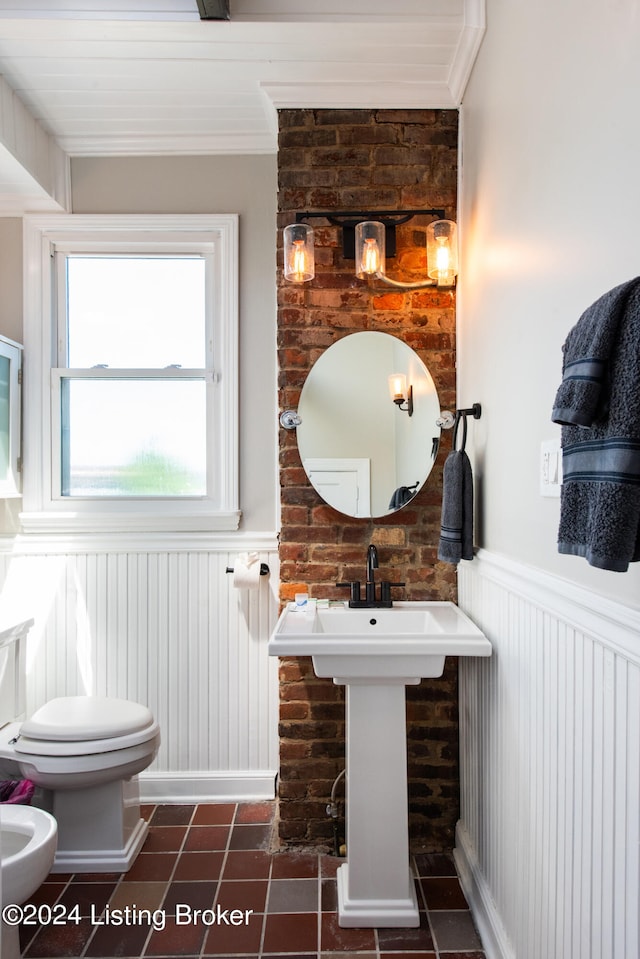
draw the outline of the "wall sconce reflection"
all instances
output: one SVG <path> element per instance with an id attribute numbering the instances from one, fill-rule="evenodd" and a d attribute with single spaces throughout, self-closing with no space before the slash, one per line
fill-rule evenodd
<path id="1" fill-rule="evenodd" d="M 401 411 L 406 411 L 410 417 L 413 415 L 413 389 L 411 384 L 407 387 L 407 383 L 405 374 L 395 373 L 389 376 L 388 381 L 390 394 L 393 401 Z M 402 404 L 406 402 L 406 406 Z"/>

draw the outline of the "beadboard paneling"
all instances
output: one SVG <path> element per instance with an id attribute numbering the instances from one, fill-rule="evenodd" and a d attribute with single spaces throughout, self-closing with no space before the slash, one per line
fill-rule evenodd
<path id="1" fill-rule="evenodd" d="M 148 705 L 160 722 L 163 741 L 156 761 L 141 777 L 142 794 L 148 798 L 167 801 L 273 795 L 277 761 L 277 662 L 267 656 L 267 641 L 278 614 L 276 549 L 260 550 L 260 560 L 270 565 L 271 577 L 261 577 L 257 591 L 236 590 L 225 568 L 233 565 L 237 552 L 228 549 L 81 550 L 2 555 L 4 598 L 37 621 L 29 637 L 27 702 L 28 713 L 56 695 L 97 694 L 133 699 Z M 243 541 L 243 551 L 253 546 Z"/>
<path id="2" fill-rule="evenodd" d="M 638 915 L 640 864 L 640 614 L 546 575 L 481 551 L 475 561 L 460 567 L 459 603 L 493 642 L 493 656 L 486 660 L 464 659 L 460 663 L 461 817 L 458 827 L 456 856 L 490 959 L 626 959 L 640 954 Z"/>

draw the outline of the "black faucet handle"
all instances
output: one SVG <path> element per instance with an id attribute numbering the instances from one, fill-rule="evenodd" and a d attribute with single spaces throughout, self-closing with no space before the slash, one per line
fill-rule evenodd
<path id="1" fill-rule="evenodd" d="M 385 580 L 380 582 L 380 600 L 386 604 L 391 604 L 391 587 L 401 587 L 405 586 L 405 583 L 397 582 L 390 582 Z"/>
<path id="2" fill-rule="evenodd" d="M 361 602 L 361 585 L 360 581 L 352 581 L 350 582 L 340 582 L 336 583 L 337 587 L 350 589 L 350 602 Z"/>

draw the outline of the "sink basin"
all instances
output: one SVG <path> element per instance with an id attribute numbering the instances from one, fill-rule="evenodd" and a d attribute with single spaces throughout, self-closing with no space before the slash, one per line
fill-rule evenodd
<path id="1" fill-rule="evenodd" d="M 320 609 L 310 607 L 306 612 L 288 608 L 282 612 L 269 643 L 269 654 L 284 656 L 312 656 L 316 676 L 333 677 L 338 681 L 383 678 L 416 684 L 421 678 L 436 677 L 442 675 L 446 656 L 490 656 L 491 644 L 470 619 L 452 602 L 420 602 L 399 602 L 389 609 L 352 609 L 347 604 Z"/>

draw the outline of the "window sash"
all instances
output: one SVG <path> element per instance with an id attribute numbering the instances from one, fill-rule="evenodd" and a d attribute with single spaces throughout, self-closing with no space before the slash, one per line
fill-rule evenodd
<path id="1" fill-rule="evenodd" d="M 56 328 L 56 346 L 57 358 L 53 365 L 62 368 L 67 368 L 70 350 L 68 316 L 67 262 L 69 257 L 80 258 L 106 257 L 163 259 L 198 256 L 204 260 L 205 268 L 205 329 L 204 333 L 205 367 L 212 370 L 214 359 L 213 353 L 215 333 L 212 321 L 215 300 L 214 279 L 215 268 L 214 251 L 210 243 L 196 245 L 188 244 L 186 249 L 182 247 L 178 250 L 159 249 L 156 243 L 151 249 L 147 243 L 135 250 L 131 243 L 124 244 L 103 241 L 103 243 L 82 244 L 81 248 L 68 243 L 56 243 L 53 255 L 56 298 L 56 310 L 54 321 Z"/>
<path id="2" fill-rule="evenodd" d="M 51 392 L 52 436 L 59 436 L 59 442 L 52 442 L 51 471 L 52 498 L 59 502 L 99 502 L 111 500 L 122 502 L 129 500 L 153 502 L 195 500 L 205 501 L 215 486 L 215 459 L 211 442 L 206 443 L 206 494 L 157 494 L 153 495 L 121 494 L 110 496 L 106 493 L 86 494 L 70 494 L 65 491 L 66 460 L 65 453 L 65 408 L 64 395 L 65 385 L 80 380 L 95 382 L 99 381 L 170 382 L 200 381 L 205 384 L 205 426 L 207 437 L 211 432 L 212 408 L 215 401 L 214 394 L 216 382 L 214 372 L 201 369 L 179 369 L 171 368 L 166 370 L 98 368 L 80 369 L 65 368 L 51 370 Z"/>

